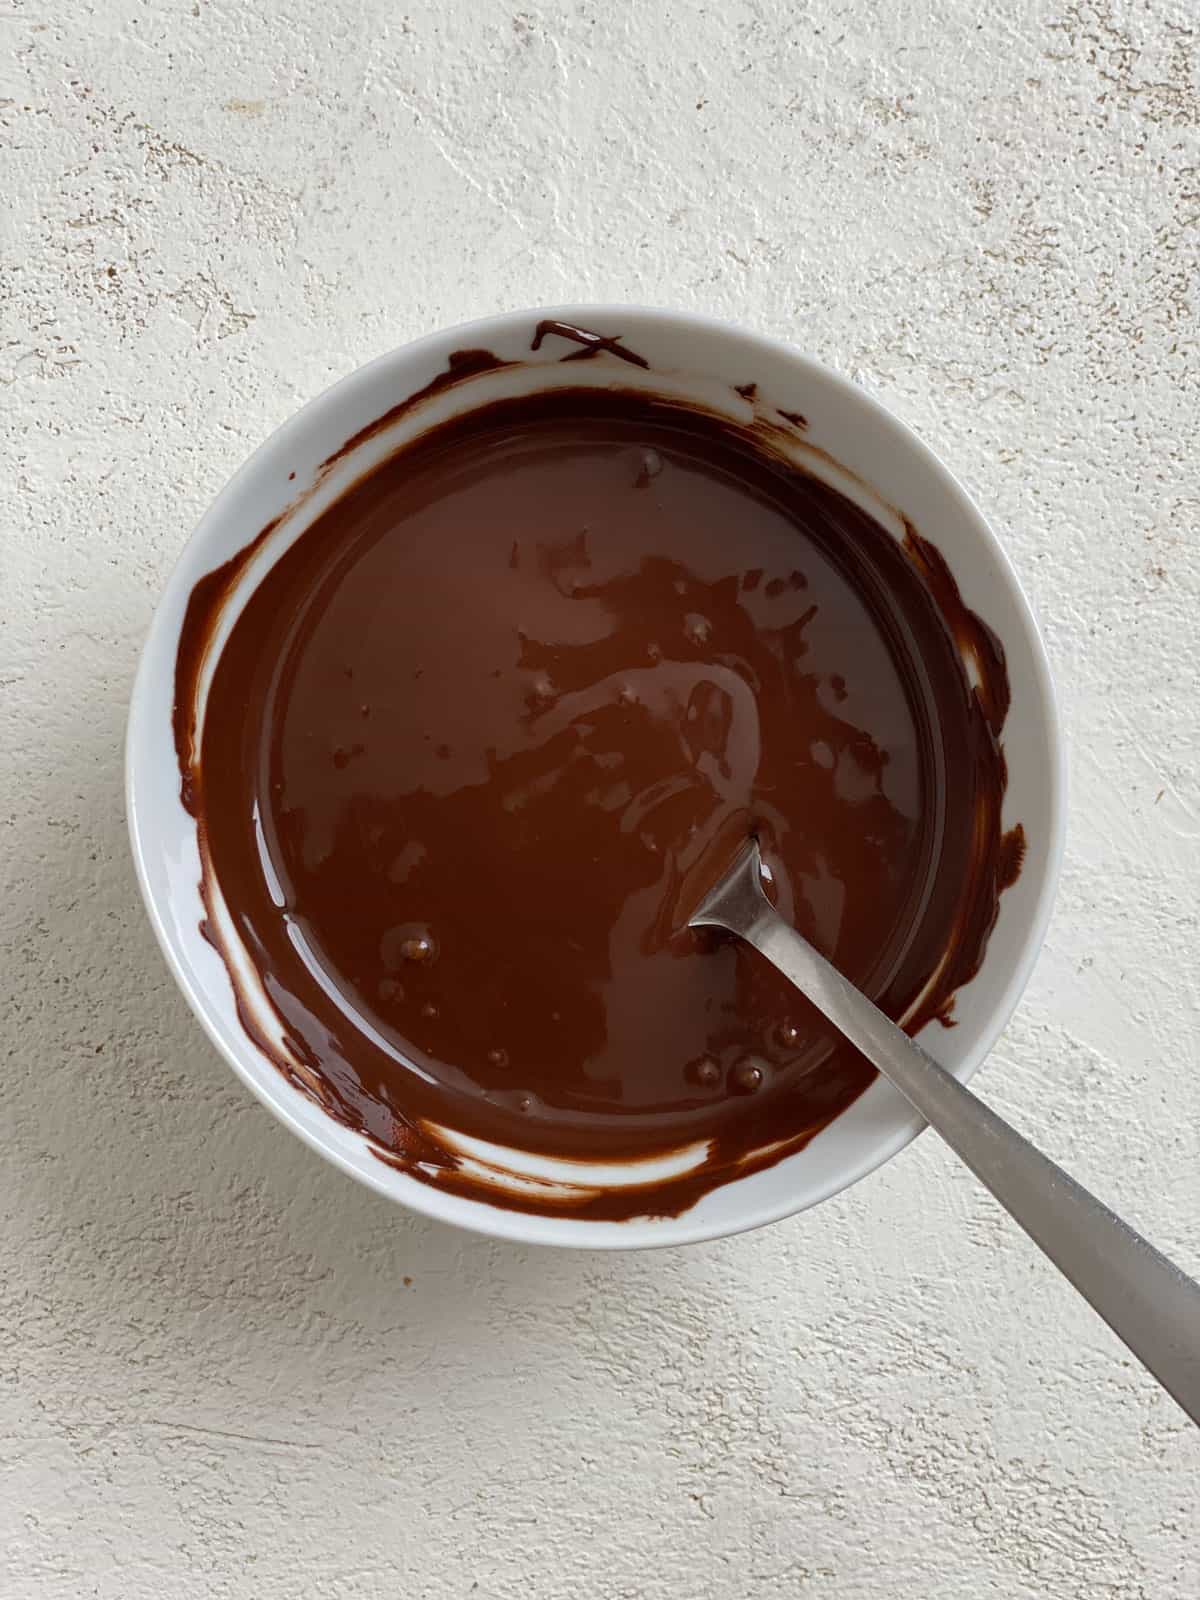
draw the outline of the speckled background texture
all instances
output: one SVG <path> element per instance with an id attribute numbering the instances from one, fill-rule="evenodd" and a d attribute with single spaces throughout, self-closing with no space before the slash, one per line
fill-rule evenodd
<path id="1" fill-rule="evenodd" d="M 167 573 L 204 506 L 251 448 L 302 402 L 367 358 L 425 331 L 491 310 L 566 300 L 636 300 L 698 308 L 786 338 L 852 376 L 901 413 L 960 474 L 1011 551 L 1045 629 L 1071 738 L 1072 833 L 1050 941 L 1023 1004 L 976 1086 L 1193 1272 L 1200 1272 L 1197 902 L 1200 898 L 1200 489 L 1196 437 L 1200 381 L 1200 16 L 1192 4 L 797 0 L 498 4 L 491 0 L 6 0 L 0 16 L 0 1283 L 0 1590 L 8 1600 L 379 1597 L 431 1600 L 774 1600 L 774 1596 L 1144 1600 L 1200 1594 L 1200 1438 L 932 1135 L 838 1201 L 753 1236 L 665 1254 L 595 1258 L 500 1246 L 409 1217 L 323 1164 L 259 1108 L 205 1042 L 170 981 L 136 899 L 123 818 L 121 740 L 136 654 Z"/>

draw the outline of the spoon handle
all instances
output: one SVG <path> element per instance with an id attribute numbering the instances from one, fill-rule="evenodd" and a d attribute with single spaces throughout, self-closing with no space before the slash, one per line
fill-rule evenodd
<path id="1" fill-rule="evenodd" d="M 853 986 L 757 893 L 731 896 L 718 907 L 715 896 L 705 905 L 713 920 L 742 936 L 789 978 L 892 1083 L 928 1121 L 1196 1423 L 1200 1424 L 1200 1286 L 993 1112 Z"/>

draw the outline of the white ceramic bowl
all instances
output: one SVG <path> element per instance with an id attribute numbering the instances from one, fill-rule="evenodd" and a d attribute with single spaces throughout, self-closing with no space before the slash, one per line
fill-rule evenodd
<path id="1" fill-rule="evenodd" d="M 999 1035 L 1031 974 L 1051 908 L 1064 831 L 1063 763 L 1051 679 L 1036 625 L 1003 550 L 956 480 L 909 430 L 859 388 L 781 343 L 691 314 L 618 306 L 584 306 L 505 314 L 427 337 L 372 362 L 311 402 L 258 450 L 224 489 L 186 546 L 157 611 L 135 682 L 127 738 L 127 800 L 134 858 L 149 915 L 173 973 L 211 1039 L 251 1090 L 306 1142 L 353 1176 L 417 1211 L 497 1236 L 554 1244 L 608 1248 L 674 1244 L 729 1234 L 795 1213 L 840 1191 L 897 1153 L 923 1126 L 896 1092 L 879 1080 L 797 1155 L 710 1192 L 681 1216 L 608 1222 L 531 1215 L 442 1192 L 380 1162 L 358 1134 L 338 1124 L 286 1080 L 242 1030 L 225 966 L 199 932 L 203 911 L 195 822 L 183 808 L 171 723 L 176 648 L 187 599 L 197 579 L 241 550 L 260 529 L 292 507 L 267 547 L 269 562 L 360 474 L 426 426 L 502 393 L 543 383 L 645 384 L 747 418 L 751 409 L 733 386 L 755 383 L 759 404 L 804 413 L 809 464 L 870 505 L 869 484 L 887 508 L 901 510 L 947 557 L 966 601 L 999 635 L 1007 656 L 1013 703 L 1003 735 L 1009 775 L 1003 823 L 1023 823 L 1029 847 L 1020 879 L 1005 894 L 981 971 L 956 999 L 957 1028 L 924 1030 L 927 1046 L 959 1079 L 969 1079 Z M 355 448 L 323 479 L 318 469 L 338 448 L 446 370 L 451 352 L 479 347 L 520 365 L 443 390 Z M 569 347 L 553 336 L 531 352 L 534 329 L 544 317 L 616 335 L 650 362 L 649 375 L 610 354 L 563 364 Z M 517 1171 L 539 1169 L 509 1151 L 499 1162 Z M 849 480 L 828 465 L 823 452 L 849 470 Z"/>

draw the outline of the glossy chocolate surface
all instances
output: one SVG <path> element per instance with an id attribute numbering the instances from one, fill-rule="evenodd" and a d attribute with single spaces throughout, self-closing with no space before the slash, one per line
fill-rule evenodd
<path id="1" fill-rule="evenodd" d="M 950 1013 L 955 989 L 978 969 L 1001 890 L 1019 868 L 1021 837 L 1000 832 L 1007 683 L 999 643 L 963 603 L 939 552 L 910 529 L 902 542 L 835 489 L 781 457 L 755 429 L 640 392 L 575 388 L 485 405 L 425 434 L 359 482 L 297 539 L 256 588 L 218 656 L 197 748 L 194 717 L 202 662 L 243 557 L 196 586 L 180 648 L 176 724 L 185 800 L 200 821 L 209 906 L 215 882 L 289 1040 L 282 1053 L 244 1020 L 291 1078 L 417 1177 L 504 1204 L 606 1217 L 680 1211 L 712 1184 L 795 1150 L 857 1096 L 874 1074 L 754 953 L 721 935 L 680 931 L 680 883 L 706 854 L 753 828 L 774 876 L 780 909 L 859 986 L 911 1029 Z M 501 1196 L 457 1162 L 438 1126 L 564 1158 L 636 1160 L 701 1142 L 704 1160 L 688 1177 L 619 1190 Z"/>

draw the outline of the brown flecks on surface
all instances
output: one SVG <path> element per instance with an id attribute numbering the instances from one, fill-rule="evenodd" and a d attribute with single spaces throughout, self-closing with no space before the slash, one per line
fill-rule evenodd
<path id="1" fill-rule="evenodd" d="M 243 308 L 236 303 L 231 292 L 210 271 L 201 270 L 188 277 L 175 288 L 165 292 L 164 299 L 172 305 L 176 314 L 199 336 L 208 334 L 219 341 L 243 332 L 256 320 L 257 313 Z"/>
<path id="2" fill-rule="evenodd" d="M 750 402 L 754 401 L 757 395 L 757 384 L 753 382 L 750 382 L 738 385 L 734 385 L 734 389 L 737 394 L 744 399 Z"/>
<path id="3" fill-rule="evenodd" d="M 800 412 L 778 408 L 778 414 L 790 423 L 800 430 L 807 430 L 809 426 L 808 418 Z"/>

